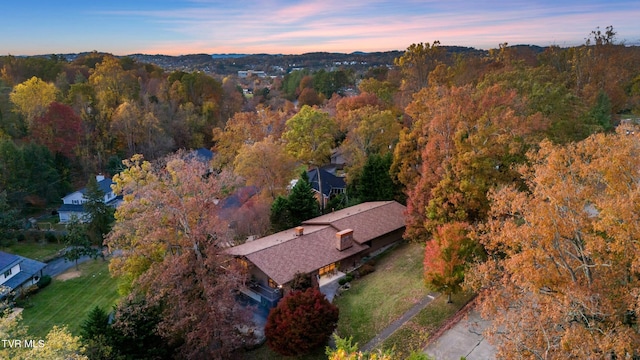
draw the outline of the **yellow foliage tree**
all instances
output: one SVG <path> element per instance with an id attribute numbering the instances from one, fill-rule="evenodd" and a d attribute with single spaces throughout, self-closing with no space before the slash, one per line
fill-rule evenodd
<path id="1" fill-rule="evenodd" d="M 528 192 L 521 192 L 512 187 L 507 187 L 493 193 L 489 222 L 480 229 L 480 239 L 490 258 L 468 273 L 471 285 L 480 292 L 483 315 L 494 320 L 489 335 L 497 341 L 498 357 L 511 358 L 565 359 L 570 358 L 631 358 L 639 355 L 640 334 L 638 330 L 637 315 L 640 309 L 640 246 L 637 240 L 640 236 L 640 141 L 638 129 L 619 129 L 616 134 L 592 136 L 581 142 L 562 147 L 543 142 L 539 151 L 529 154 L 530 167 L 522 168 L 521 172 L 528 182 Z"/>
<path id="2" fill-rule="evenodd" d="M 275 140 L 270 136 L 251 145 L 245 143 L 239 151 L 234 163 L 235 173 L 246 179 L 248 185 L 252 185 L 258 187 L 263 194 L 275 200 L 277 196 L 284 194 L 287 186 L 292 178 L 294 178 L 295 166 L 294 159 L 286 152 L 283 144 Z"/>
<path id="3" fill-rule="evenodd" d="M 15 111 L 24 117 L 30 129 L 34 119 L 44 114 L 51 103 L 56 100 L 57 92 L 55 85 L 47 83 L 34 76 L 28 80 L 15 86 L 9 96 L 11 101 L 15 107 Z"/>

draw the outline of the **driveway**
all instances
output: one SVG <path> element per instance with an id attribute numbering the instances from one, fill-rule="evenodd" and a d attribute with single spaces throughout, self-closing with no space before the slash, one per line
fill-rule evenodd
<path id="1" fill-rule="evenodd" d="M 54 277 L 66 271 L 71 268 L 75 267 L 75 261 L 67 261 L 64 257 L 60 257 L 49 261 L 43 270 L 43 274 L 48 276 Z M 85 262 L 93 258 L 89 256 L 84 256 L 78 259 L 78 264 Z"/>
<path id="2" fill-rule="evenodd" d="M 468 360 L 487 360 L 496 358 L 496 350 L 482 335 L 483 330 L 490 324 L 490 321 L 482 319 L 476 309 L 471 309 L 467 315 L 445 332 L 436 340 L 427 347 L 424 352 L 434 359 L 443 360 L 458 360 L 464 357 Z"/>

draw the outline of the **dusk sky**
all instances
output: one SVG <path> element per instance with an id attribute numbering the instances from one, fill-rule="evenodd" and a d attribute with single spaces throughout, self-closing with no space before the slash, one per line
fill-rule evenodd
<path id="1" fill-rule="evenodd" d="M 441 45 L 458 45 L 484 49 L 497 48 L 499 43 L 570 46 L 583 44 L 591 31 L 598 27 L 603 30 L 611 24 L 617 33 L 617 40 L 630 45 L 640 45 L 640 2 L 636 0 L 604 0 L 481 1 L 347 0 L 296 1 L 292 0 L 239 1 L 235 0 L 111 0 L 101 1 L 57 0 L 32 0 L 10 1 L 3 1 L 0 28 L 0 55 L 25 55 L 84 52 L 93 50 L 121 55 L 137 53 L 175 55 L 201 53 L 245 53 L 296 54 L 319 51 L 336 52 L 405 50 L 412 43 L 440 41 Z"/>

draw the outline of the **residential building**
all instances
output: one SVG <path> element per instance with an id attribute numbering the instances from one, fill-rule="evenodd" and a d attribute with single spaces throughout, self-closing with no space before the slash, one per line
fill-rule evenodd
<path id="1" fill-rule="evenodd" d="M 323 208 L 327 206 L 328 201 L 332 198 L 342 193 L 346 192 L 346 183 L 344 178 L 337 176 L 323 168 L 314 168 L 314 169 L 307 171 L 307 177 L 319 203 L 322 201 Z"/>
<path id="2" fill-rule="evenodd" d="M 406 207 L 394 201 L 379 201 L 365 203 L 340 210 L 305 221 L 300 226 L 242 244 L 225 250 L 229 254 L 235 256 L 237 260 L 250 274 L 251 280 L 241 291 L 249 298 L 263 309 L 274 307 L 282 296 L 289 288 L 290 283 L 298 273 L 311 275 L 313 285 L 319 287 L 345 276 L 347 272 L 355 268 L 370 256 L 401 240 L 405 227 L 404 215 Z"/>
<path id="3" fill-rule="evenodd" d="M 89 216 L 84 209 L 83 204 L 87 202 L 84 196 L 86 192 L 86 188 L 84 188 L 69 194 L 62 198 L 63 203 L 58 210 L 60 224 L 69 222 L 72 218 L 76 218 L 83 222 L 90 221 Z M 103 175 L 97 175 L 96 178 L 99 188 L 104 194 L 104 203 L 113 207 L 117 207 L 121 201 L 121 198 L 115 195 L 111 187 L 115 183 L 109 178 L 107 178 Z"/>
<path id="4" fill-rule="evenodd" d="M 41 262 L 20 256 L 3 252 L 0 251 L 0 298 L 4 298 L 9 292 L 18 292 L 22 289 L 32 285 L 38 282 L 42 276 L 42 271 L 46 264 Z"/>

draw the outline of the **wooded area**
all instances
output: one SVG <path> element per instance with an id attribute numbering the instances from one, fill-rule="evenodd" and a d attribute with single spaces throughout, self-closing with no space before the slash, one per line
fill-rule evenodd
<path id="1" fill-rule="evenodd" d="M 637 241 L 640 132 L 636 126 L 640 115 L 640 48 L 618 43 L 612 27 L 592 32 L 584 45 L 570 48 L 548 47 L 541 53 L 502 44 L 484 57 L 476 53 L 448 55 L 438 42 L 412 44 L 392 65 L 356 72 L 340 68 L 317 71 L 294 71 L 278 79 L 252 79 L 253 97 L 242 93 L 246 83 L 232 75 L 222 77 L 201 72 L 165 71 L 157 66 L 94 52 L 68 62 L 60 57 L 0 57 L 0 204 L 3 228 L 17 233 L 16 217 L 53 210 L 62 196 L 99 172 L 113 176 L 124 203 L 116 212 L 115 226 L 106 239 L 110 247 L 130 251 L 112 264 L 112 271 L 124 280 L 122 290 L 131 300 L 162 308 L 157 333 L 173 346 L 191 349 L 184 357 L 223 356 L 243 342 L 230 331 L 241 318 L 227 316 L 233 300 L 224 290 L 243 280 L 219 254 L 219 245 L 294 226 L 284 210 L 291 205 L 290 180 L 298 178 L 301 170 L 326 166 L 337 152 L 345 159 L 346 193 L 332 198 L 324 212 L 371 200 L 396 200 L 408 206 L 406 240 L 425 242 L 425 279 L 448 295 L 466 286 L 478 292 L 499 331 L 493 331 L 501 356 L 519 354 L 525 358 L 639 356 L 640 248 Z M 242 199 L 233 213 L 223 212 L 211 199 L 223 200 L 246 186 L 256 190 Z M 189 158 L 189 151 L 204 147 L 215 152 L 211 165 Z M 209 330 L 194 320 L 225 325 Z M 347 88 L 357 89 L 357 94 L 345 96 Z M 203 278 L 217 279 L 213 286 Z"/>

